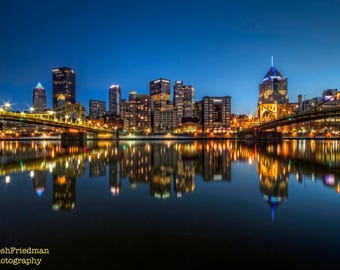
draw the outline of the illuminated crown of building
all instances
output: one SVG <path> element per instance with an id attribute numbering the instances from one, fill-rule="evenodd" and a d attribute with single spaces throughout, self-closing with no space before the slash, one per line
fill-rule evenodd
<path id="1" fill-rule="evenodd" d="M 277 79 L 281 80 L 283 76 L 282 75 L 274 66 L 273 59 L 273 58 L 272 56 L 272 61 L 271 66 L 269 70 L 265 76 L 263 80 L 264 81 L 268 80 L 272 81 L 273 79 Z"/>
<path id="2" fill-rule="evenodd" d="M 36 89 L 44 89 L 44 88 L 39 81 L 35 88 Z"/>

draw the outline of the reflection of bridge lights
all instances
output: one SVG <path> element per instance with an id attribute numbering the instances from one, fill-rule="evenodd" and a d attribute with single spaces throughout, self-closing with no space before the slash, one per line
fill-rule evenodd
<path id="1" fill-rule="evenodd" d="M 48 165 L 50 174 L 51 173 L 53 172 L 53 167 L 54 169 L 55 165 L 51 163 L 49 164 Z"/>
<path id="2" fill-rule="evenodd" d="M 33 178 L 34 176 L 34 171 L 30 171 L 30 177 Z"/>
<path id="3" fill-rule="evenodd" d="M 11 179 L 9 175 L 5 176 L 5 182 L 6 184 L 10 183 L 10 181 Z"/>

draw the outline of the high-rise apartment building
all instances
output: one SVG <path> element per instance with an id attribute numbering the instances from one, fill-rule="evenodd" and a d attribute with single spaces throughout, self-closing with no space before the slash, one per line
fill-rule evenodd
<path id="1" fill-rule="evenodd" d="M 150 88 L 151 106 L 152 112 L 156 109 L 165 109 L 169 104 L 170 106 L 170 80 L 165 79 L 163 78 L 159 78 L 159 79 L 151 81 L 150 84 Z"/>
<path id="2" fill-rule="evenodd" d="M 63 107 L 67 104 L 71 104 L 75 103 L 76 99 L 76 93 L 75 84 L 76 82 L 75 77 L 75 73 L 72 68 L 66 67 L 63 67 L 59 68 L 55 68 L 52 70 L 53 92 L 53 109 L 61 107 Z"/>
<path id="3" fill-rule="evenodd" d="M 259 87 L 259 95 L 258 104 L 283 104 L 288 103 L 288 91 L 287 93 L 288 77 L 283 77 L 281 73 L 275 68 L 272 60 L 272 64 L 270 68 Z"/>
<path id="4" fill-rule="evenodd" d="M 212 97 L 205 96 L 203 99 L 203 132 L 224 132 L 230 127 L 231 119 L 231 96 L 216 97 Z"/>
<path id="5" fill-rule="evenodd" d="M 46 109 L 46 91 L 39 81 L 39 83 L 36 86 L 33 91 L 32 105 L 34 109 L 34 112 L 41 113 L 45 111 Z"/>
<path id="6" fill-rule="evenodd" d="M 89 100 L 89 107 L 90 115 L 93 119 L 97 119 L 103 117 L 103 116 L 106 112 L 106 105 L 105 101 L 95 100 Z"/>
<path id="7" fill-rule="evenodd" d="M 114 84 L 110 86 L 109 91 L 109 113 L 118 116 L 122 115 L 121 114 L 121 100 L 122 98 L 121 94 L 121 90 L 120 85 Z"/>
<path id="8" fill-rule="evenodd" d="M 128 118 L 129 126 L 128 128 L 130 131 L 145 132 L 151 128 L 151 115 L 150 96 L 146 94 L 139 94 L 138 95 L 136 91 L 131 91 L 128 98 L 129 102 L 129 113 L 128 111 L 129 116 Z"/>
<path id="9" fill-rule="evenodd" d="M 194 113 L 195 102 L 194 97 L 194 88 L 190 85 L 185 85 L 184 86 L 183 81 L 176 81 L 174 86 L 173 99 L 174 106 L 177 110 L 178 115 L 179 119 L 180 119 L 184 117 L 193 117 Z"/>

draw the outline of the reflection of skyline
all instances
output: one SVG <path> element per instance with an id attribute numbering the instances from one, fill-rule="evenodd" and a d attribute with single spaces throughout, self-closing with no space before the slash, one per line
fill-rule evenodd
<path id="1" fill-rule="evenodd" d="M 284 142 L 274 145 L 263 145 L 247 146 L 235 141 L 215 141 L 195 141 L 185 142 L 169 141 L 152 143 L 140 141 L 114 143 L 110 142 L 99 142 L 93 143 L 86 147 L 75 147 L 63 148 L 58 144 L 50 142 L 39 143 L 3 142 L 1 146 L 2 157 L 0 170 L 1 174 L 7 176 L 14 172 L 30 171 L 34 189 L 40 197 L 46 188 L 46 180 L 48 172 L 53 175 L 53 202 L 54 208 L 63 209 L 72 209 L 75 204 L 75 191 L 76 179 L 84 175 L 87 170 L 90 178 L 101 177 L 108 177 L 108 188 L 113 196 L 119 196 L 128 180 L 130 189 L 142 184 L 150 185 L 150 193 L 153 197 L 164 199 L 172 196 L 181 197 L 195 190 L 197 175 L 201 175 L 202 181 L 232 181 L 231 164 L 235 162 L 245 162 L 255 165 L 258 173 L 259 189 L 273 212 L 283 201 L 288 199 L 288 180 L 290 174 L 295 174 L 298 181 L 303 181 L 303 175 L 310 175 L 321 180 L 325 186 L 340 190 L 339 180 L 337 176 L 336 143 L 304 142 Z M 312 160 L 327 164 L 324 166 L 310 166 L 306 152 L 320 158 Z M 328 159 L 326 163 L 319 152 L 325 151 L 323 155 Z M 37 148 L 41 154 L 36 154 Z M 22 154 L 22 159 L 17 156 Z"/>
<path id="2" fill-rule="evenodd" d="M 283 201 L 288 199 L 288 177 L 289 179 L 288 169 L 283 163 L 276 160 L 269 156 L 265 155 L 259 155 L 258 159 L 257 168 L 258 173 L 259 177 L 260 187 L 260 192 L 264 195 L 264 199 L 271 209 L 272 216 L 272 220 L 274 220 L 276 207 L 277 208 Z"/>
<path id="3" fill-rule="evenodd" d="M 66 177 L 66 175 L 63 176 L 53 175 L 53 202 L 52 209 L 55 210 L 71 210 L 75 207 L 76 197 L 76 179 L 72 177 Z"/>
<path id="4" fill-rule="evenodd" d="M 40 197 L 41 197 L 45 190 L 46 184 L 47 172 L 45 171 L 39 170 L 35 170 L 37 171 L 32 171 L 31 175 L 33 182 L 33 186 L 35 190 L 37 195 Z"/>

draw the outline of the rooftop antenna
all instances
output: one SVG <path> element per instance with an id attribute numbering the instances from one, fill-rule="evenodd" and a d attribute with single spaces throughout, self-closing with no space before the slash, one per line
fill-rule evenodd
<path id="1" fill-rule="evenodd" d="M 273 69 L 274 65 L 274 59 L 272 55 L 271 57 L 271 66 Z"/>

